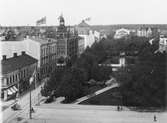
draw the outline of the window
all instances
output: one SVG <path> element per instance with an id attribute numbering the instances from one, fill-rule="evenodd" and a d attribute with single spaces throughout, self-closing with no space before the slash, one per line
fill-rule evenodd
<path id="1" fill-rule="evenodd" d="M 15 79 L 14 75 L 13 74 L 13 79 L 12 83 L 14 83 Z"/>
<path id="2" fill-rule="evenodd" d="M 12 79 L 10 75 L 8 84 L 10 84 L 12 80 L 10 79 Z"/>
<path id="3" fill-rule="evenodd" d="M 15 81 L 17 81 L 17 74 L 15 74 Z"/>
<path id="4" fill-rule="evenodd" d="M 9 78 L 6 78 L 6 84 L 8 84 L 9 80 Z"/>

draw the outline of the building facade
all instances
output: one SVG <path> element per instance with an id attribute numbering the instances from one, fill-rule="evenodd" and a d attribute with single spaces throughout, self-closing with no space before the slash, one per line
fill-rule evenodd
<path id="1" fill-rule="evenodd" d="M 83 37 L 79 37 L 78 40 L 78 56 L 79 56 L 84 52 L 85 48 L 85 41 Z"/>
<path id="2" fill-rule="evenodd" d="M 159 44 L 159 51 L 161 52 L 165 52 L 163 51 L 167 52 L 167 37 L 165 37 L 161 35 L 160 37 Z"/>
<path id="3" fill-rule="evenodd" d="M 147 27 L 148 28 L 141 27 L 143 28 L 137 29 L 137 36 L 142 37 L 151 37 L 153 32 L 152 33 L 152 29 Z"/>
<path id="4" fill-rule="evenodd" d="M 66 59 L 67 58 L 69 59 L 73 57 L 77 57 L 78 53 L 78 35 L 75 29 L 75 28 L 70 27 L 66 27 L 65 25 L 65 21 L 62 15 L 59 18 L 59 25 L 57 29 L 57 33 L 56 36 L 57 34 L 56 40 L 57 38 L 57 57 L 60 58 L 62 57 Z"/>
<path id="5" fill-rule="evenodd" d="M 23 51 L 21 55 L 18 56 L 17 53 L 14 53 L 13 57 L 9 58 L 6 58 L 6 55 L 3 55 L 3 59 L 1 61 L 1 74 L 0 72 L 1 78 L 1 97 L 3 100 L 7 100 L 13 96 L 16 96 L 16 93 L 20 93 L 24 91 L 26 89 L 28 89 L 29 82 L 29 78 L 31 77 L 33 72 L 37 69 L 38 60 L 26 54 L 27 53 Z"/>
<path id="6" fill-rule="evenodd" d="M 96 42 L 100 41 L 101 38 L 103 38 L 100 32 L 99 32 L 95 30 L 91 30 L 90 24 L 89 26 L 84 20 L 82 22 L 76 26 L 77 32 L 78 30 L 78 35 L 84 39 L 85 44 L 84 48 L 85 46 L 85 50 L 87 47 L 91 47 L 94 42 Z"/>
<path id="7" fill-rule="evenodd" d="M 122 28 L 123 29 L 120 29 L 116 30 L 116 32 L 114 36 L 115 39 L 118 39 L 123 38 L 129 35 L 130 35 L 130 30 Z"/>
<path id="8" fill-rule="evenodd" d="M 54 67 L 55 63 L 56 65 L 57 51 L 57 41 L 55 39 L 45 38 L 44 39 L 36 37 L 27 37 L 27 38 L 21 41 L 1 41 L 0 43 L 2 47 L 1 50 L 2 55 L 6 55 L 8 57 L 12 57 L 13 53 L 18 53 L 18 56 L 22 51 L 26 51 L 27 54 L 38 60 L 38 67 L 37 71 L 38 73 L 38 77 L 39 79 L 45 77 L 51 72 Z"/>

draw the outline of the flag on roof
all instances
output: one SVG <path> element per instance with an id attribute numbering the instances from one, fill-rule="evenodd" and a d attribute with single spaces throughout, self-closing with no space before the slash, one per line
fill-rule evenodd
<path id="1" fill-rule="evenodd" d="M 86 21 L 90 21 L 92 19 L 89 17 L 84 20 Z"/>
<path id="2" fill-rule="evenodd" d="M 36 21 L 36 25 L 38 26 L 42 24 L 46 24 L 46 16 L 42 18 L 41 19 Z"/>

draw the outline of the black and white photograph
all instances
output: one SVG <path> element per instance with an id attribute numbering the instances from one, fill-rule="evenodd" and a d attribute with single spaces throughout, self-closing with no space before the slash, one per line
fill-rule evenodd
<path id="1" fill-rule="evenodd" d="M 167 123 L 167 28 L 167 0 L 0 0 L 0 56 L 1 60 L 0 71 L 0 97 L 1 95 L 0 105 L 1 109 L 0 114 L 0 123 Z"/>

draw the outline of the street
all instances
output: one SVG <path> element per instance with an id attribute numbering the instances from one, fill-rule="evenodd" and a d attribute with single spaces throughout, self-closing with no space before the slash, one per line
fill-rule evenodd
<path id="1" fill-rule="evenodd" d="M 18 104 L 21 106 L 21 110 L 17 110 L 15 111 L 11 109 L 11 106 L 10 106 L 2 112 L 3 114 L 2 113 L 3 117 L 3 123 L 7 123 L 18 116 L 20 114 L 26 111 L 29 111 L 29 100 L 30 102 L 29 97 L 29 91 L 28 93 L 19 99 L 18 100 Z M 40 92 L 41 86 L 43 86 L 44 83 L 42 81 L 42 84 L 36 88 L 37 89 L 32 90 L 31 94 L 32 98 L 31 97 L 32 101 L 32 106 L 36 104 L 37 102 L 38 104 L 38 96 Z"/>

